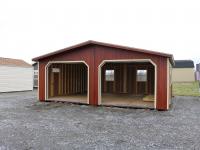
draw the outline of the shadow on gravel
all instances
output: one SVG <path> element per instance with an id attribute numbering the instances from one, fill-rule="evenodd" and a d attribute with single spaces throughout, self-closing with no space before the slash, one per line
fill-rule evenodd
<path id="1" fill-rule="evenodd" d="M 63 107 L 64 105 L 65 104 L 61 103 L 56 102 L 58 103 L 52 102 L 36 102 L 31 105 L 25 107 L 33 110 L 47 110 Z"/>

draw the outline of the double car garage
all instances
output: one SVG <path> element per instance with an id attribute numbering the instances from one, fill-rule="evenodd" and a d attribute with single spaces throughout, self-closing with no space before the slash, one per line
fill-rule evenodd
<path id="1" fill-rule="evenodd" d="M 170 92 L 170 68 L 172 60 L 172 56 L 168 54 L 165 54 L 149 51 L 126 47 L 93 41 L 89 41 L 70 47 L 45 55 L 32 59 L 39 62 L 39 97 L 40 101 L 63 101 L 75 103 L 81 103 L 94 105 L 123 106 L 128 107 L 151 108 L 165 110 L 169 108 L 171 95 Z M 163 83 L 163 86 L 159 86 L 158 82 Z"/>

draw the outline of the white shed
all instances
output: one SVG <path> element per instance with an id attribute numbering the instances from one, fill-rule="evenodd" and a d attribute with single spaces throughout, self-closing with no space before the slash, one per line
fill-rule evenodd
<path id="1" fill-rule="evenodd" d="M 33 69 L 32 65 L 29 64 L 22 60 L 17 59 L 5 58 L 0 57 L 0 92 L 9 92 L 20 91 L 24 91 L 33 90 Z"/>

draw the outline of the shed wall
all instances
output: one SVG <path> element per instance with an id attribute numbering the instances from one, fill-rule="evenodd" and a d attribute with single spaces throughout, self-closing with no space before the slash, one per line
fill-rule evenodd
<path id="1" fill-rule="evenodd" d="M 14 67 L 7 66 L 0 66 L 0 92 L 7 92 L 18 91 L 22 91 L 33 90 L 33 68 Z"/>
<path id="2" fill-rule="evenodd" d="M 172 82 L 194 82 L 195 80 L 195 72 L 193 68 L 173 68 L 172 71 Z"/>

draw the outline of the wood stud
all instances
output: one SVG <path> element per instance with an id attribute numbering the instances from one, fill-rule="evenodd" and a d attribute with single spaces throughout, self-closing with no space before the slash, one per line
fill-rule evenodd
<path id="1" fill-rule="evenodd" d="M 139 63 L 107 63 L 102 66 L 102 82 L 101 80 L 102 86 L 102 91 L 105 93 L 127 93 L 136 95 L 140 94 L 138 90 L 142 85 L 143 88 L 143 83 L 139 85 L 138 86 L 138 82 L 136 80 L 137 76 L 136 78 L 137 69 L 147 69 L 148 71 L 147 76 L 148 74 L 148 83 L 147 81 L 146 86 L 144 85 L 144 93 L 147 94 L 153 94 L 154 92 L 154 67 L 151 65 L 153 64 Z M 115 81 L 113 82 L 108 81 L 110 82 L 105 81 L 105 70 L 108 69 L 114 69 L 115 71 Z M 112 86 L 111 88 L 109 87 Z M 111 91 L 109 90 L 112 89 Z"/>
<path id="2" fill-rule="evenodd" d="M 73 94 L 82 94 L 86 92 L 87 92 L 87 67 L 83 64 L 52 64 L 49 68 L 48 77 L 49 75 L 49 87 L 47 88 L 51 89 L 49 91 L 49 96 L 54 96 L 54 92 L 53 87 L 55 82 L 58 82 L 58 87 L 59 95 L 62 96 Z M 53 78 L 54 73 L 52 72 L 52 68 L 59 68 L 60 70 L 59 75 L 59 79 L 58 81 L 54 81 L 54 76 Z"/>

